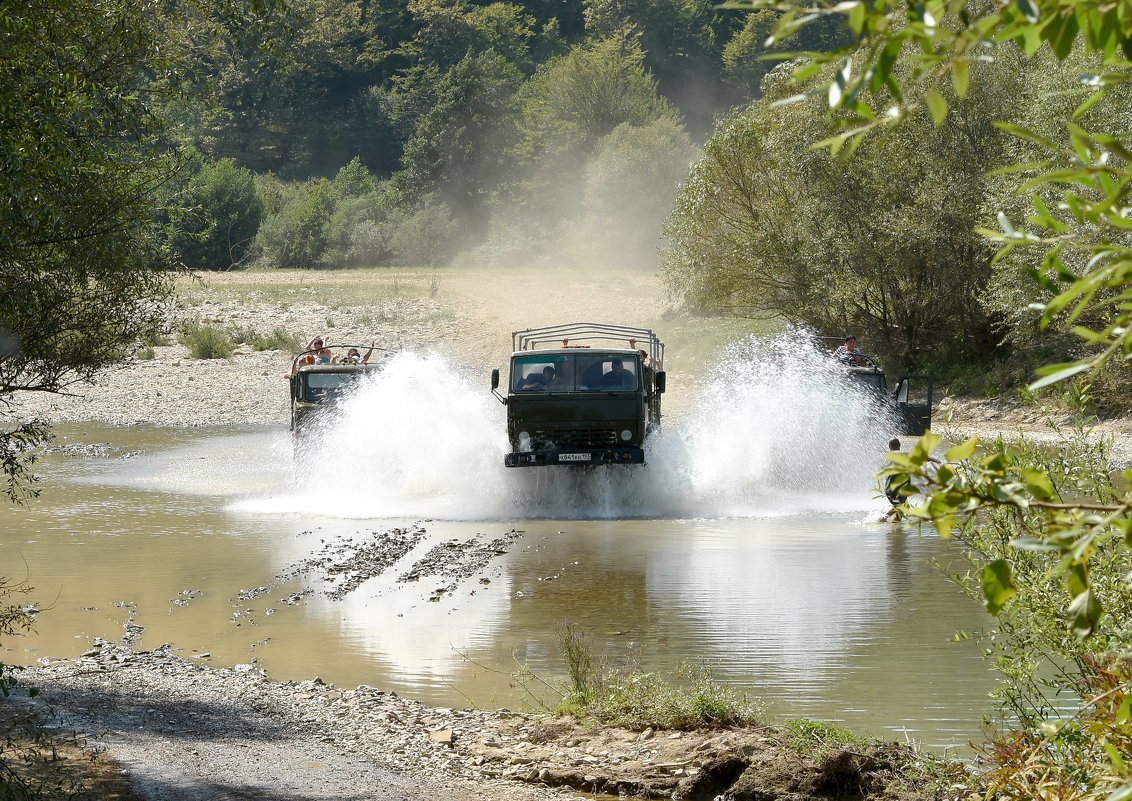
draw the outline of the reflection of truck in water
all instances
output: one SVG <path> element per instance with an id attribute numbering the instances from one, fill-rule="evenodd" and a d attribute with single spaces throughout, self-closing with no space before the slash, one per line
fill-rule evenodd
<path id="1" fill-rule="evenodd" d="M 380 370 L 381 364 L 364 362 L 360 351 L 364 347 L 367 360 L 373 351 L 387 352 L 382 349 L 369 346 L 343 345 L 328 345 L 320 349 L 305 351 L 294 358 L 289 376 L 290 384 L 291 430 L 297 434 L 324 411 L 330 408 L 357 379 Z"/>
<path id="2" fill-rule="evenodd" d="M 926 375 L 906 375 L 899 378 L 890 394 L 885 371 L 870 358 L 862 354 L 856 361 L 842 360 L 850 379 L 875 394 L 880 402 L 894 412 L 899 429 L 896 433 L 903 435 L 920 436 L 930 428 L 934 390 L 934 378 Z M 821 337 L 828 341 L 846 342 L 852 337 Z"/>
<path id="3" fill-rule="evenodd" d="M 663 344 L 651 330 L 624 326 L 579 322 L 514 332 L 506 395 L 500 394 L 500 370 L 492 370 L 491 391 L 506 405 L 510 451 L 504 460 L 507 467 L 559 465 L 620 464 L 643 464 L 645 439 L 660 426 L 660 405 L 665 386 Z"/>

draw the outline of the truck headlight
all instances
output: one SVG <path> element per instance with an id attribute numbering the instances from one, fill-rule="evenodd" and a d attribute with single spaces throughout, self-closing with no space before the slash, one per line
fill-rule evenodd
<path id="1" fill-rule="evenodd" d="M 624 441 L 629 441 L 632 437 L 632 431 L 625 429 L 620 434 L 620 438 Z"/>
<path id="2" fill-rule="evenodd" d="M 522 451 L 529 451 L 531 448 L 531 441 L 530 434 L 524 430 L 519 433 L 519 449 Z"/>

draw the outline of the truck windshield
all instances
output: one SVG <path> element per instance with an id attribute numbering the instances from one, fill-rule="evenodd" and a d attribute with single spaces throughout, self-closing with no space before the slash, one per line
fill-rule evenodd
<path id="1" fill-rule="evenodd" d="M 357 372 L 343 373 L 317 372 L 304 373 L 304 400 L 316 402 L 335 394 L 361 374 Z"/>
<path id="2" fill-rule="evenodd" d="M 516 392 L 566 392 L 573 391 L 575 387 L 574 376 L 574 365 L 575 359 L 573 355 L 516 356 L 512 365 L 512 389 Z"/>
<path id="3" fill-rule="evenodd" d="M 624 390 L 632 391 L 638 388 L 639 361 L 635 355 L 588 353 L 584 354 L 553 354 L 522 356 L 514 357 L 512 367 L 512 392 L 558 392 Z"/>

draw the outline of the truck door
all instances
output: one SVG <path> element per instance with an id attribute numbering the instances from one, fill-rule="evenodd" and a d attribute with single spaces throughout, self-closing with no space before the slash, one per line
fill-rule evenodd
<path id="1" fill-rule="evenodd" d="M 915 436 L 923 435 L 931 426 L 931 417 L 934 388 L 934 378 L 924 375 L 902 376 L 897 383 L 894 398 L 902 428 L 901 434 Z"/>

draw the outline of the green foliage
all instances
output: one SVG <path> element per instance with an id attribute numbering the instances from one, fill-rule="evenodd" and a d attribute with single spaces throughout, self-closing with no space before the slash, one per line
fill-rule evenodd
<path id="1" fill-rule="evenodd" d="M 36 783 L 28 781 L 23 772 L 16 769 L 16 764 L 26 756 L 25 736 L 10 722 L 11 715 L 0 718 L 0 799 L 15 801 L 29 801 L 41 797 L 36 790 Z M 34 626 L 34 614 L 18 599 L 28 595 L 32 588 L 22 582 L 15 582 L 4 576 L 0 576 L 0 645 L 5 638 L 32 630 Z M 18 683 L 17 673 L 23 668 L 0 662 L 0 698 L 7 698 Z M 37 691 L 32 687 L 29 694 L 36 695 Z"/>
<path id="2" fill-rule="evenodd" d="M 82 3 L 8 4 L 0 18 L 4 55 L 0 62 L 0 279 L 0 408 L 5 413 L 12 394 L 21 391 L 58 391 L 75 382 L 88 380 L 121 355 L 159 320 L 171 288 L 170 273 L 153 268 L 169 264 L 156 190 L 175 168 L 175 161 L 160 145 L 163 122 L 155 113 L 161 81 L 174 71 L 160 42 L 161 21 L 156 6 L 140 0 L 96 0 Z M 36 424 L 0 427 L 0 448 L 9 495 L 28 474 L 21 463 L 45 428 Z"/>
<path id="3" fill-rule="evenodd" d="M 304 191 L 296 194 L 282 206 L 278 213 L 270 216 L 263 223 L 256 244 L 259 254 L 258 263 L 266 267 L 290 269 L 312 269 L 317 267 L 327 246 L 328 230 L 336 201 L 333 184 L 323 179 L 308 182 Z"/>
<path id="4" fill-rule="evenodd" d="M 523 77 L 515 65 L 492 49 L 484 53 L 467 55 L 439 78 L 434 86 L 434 106 L 419 118 L 412 135 L 406 143 L 403 160 L 404 169 L 396 179 L 409 199 L 416 200 L 434 192 L 459 213 L 475 215 L 506 173 L 510 162 L 506 155 L 514 130 L 514 97 Z"/>
<path id="5" fill-rule="evenodd" d="M 682 730 L 710 727 L 727 727 L 755 725 L 764 713 L 759 705 L 715 680 L 711 670 L 705 665 L 683 665 L 676 673 L 677 684 L 670 683 L 656 673 L 642 672 L 632 663 L 622 668 L 609 667 L 593 655 L 582 632 L 567 621 L 559 626 L 559 645 L 567 664 L 569 687 L 559 706 L 559 712 L 635 730 L 642 730 L 649 727 Z"/>
<path id="6" fill-rule="evenodd" d="M 827 753 L 833 749 L 862 745 L 867 741 L 847 730 L 828 722 L 800 719 L 786 722 L 785 745 L 800 754 L 811 755 Z"/>
<path id="7" fill-rule="evenodd" d="M 397 214 L 392 221 L 389 246 L 397 264 L 419 266 L 437 266 L 445 264 L 451 259 L 455 246 L 455 235 L 458 225 L 447 205 L 426 197 L 415 209 Z"/>
<path id="8" fill-rule="evenodd" d="M 0 638 L 5 638 L 32 630 L 34 626 L 34 615 L 25 604 L 19 602 L 19 598 L 27 596 L 33 589 L 24 582 L 16 582 L 5 576 L 0 576 Z M 0 695 L 6 698 L 17 684 L 16 674 L 21 668 L 0 662 Z"/>
<path id="9" fill-rule="evenodd" d="M 643 67 L 644 53 L 637 41 L 627 33 L 619 32 L 604 39 L 573 48 L 570 53 L 550 61 L 525 85 L 521 93 L 523 141 L 520 152 L 529 156 L 540 154 L 574 154 L 588 150 L 622 123 L 644 126 L 662 118 L 680 119 L 676 110 L 658 94 L 656 82 Z"/>
<path id="10" fill-rule="evenodd" d="M 260 171 L 271 170 L 292 176 L 328 175 L 356 155 L 374 153 L 376 158 L 396 137 L 396 127 L 380 103 L 369 103 L 369 90 L 383 81 L 381 23 L 387 23 L 394 35 L 403 23 L 401 10 L 368 8 L 361 0 L 294 0 L 288 3 L 256 2 L 246 17 L 234 18 L 225 4 L 190 3 L 185 25 L 194 50 L 191 97 L 179 109 L 195 145 L 216 161 L 231 157 L 241 166 Z"/>
<path id="11" fill-rule="evenodd" d="M 198 359 L 205 359 L 228 358 L 234 353 L 236 344 L 233 340 L 230 332 L 225 327 L 198 321 L 188 321 L 181 326 L 178 338 L 179 342 L 189 348 L 191 357 Z"/>
<path id="12" fill-rule="evenodd" d="M 706 0 L 585 0 L 586 27 L 591 38 L 600 39 L 628 32 L 638 40 L 645 57 L 642 66 L 656 77 L 661 92 L 696 119 L 696 128 L 708 128 L 711 114 L 728 105 L 730 95 L 719 80 L 719 60 L 716 43 L 728 25 Z M 736 16 L 728 15 L 733 24 Z"/>
<path id="13" fill-rule="evenodd" d="M 1056 446 L 970 440 L 949 450 L 938 465 L 926 457 L 940 440 L 927 436 L 909 455 L 891 454 L 892 472 L 912 476 L 929 495 L 924 502 L 909 505 L 909 514 L 932 521 L 963 545 L 971 568 L 954 576 L 969 597 L 981 600 L 996 620 L 983 637 L 995 667 L 1006 679 L 995 694 L 1010 725 L 993 734 L 984 754 L 991 766 L 985 781 L 1000 799 L 1038 798 L 1043 785 L 1074 789 L 1063 798 L 1102 799 L 1130 778 L 1121 760 L 1112 760 L 1112 749 L 1125 754 L 1131 741 L 1128 723 L 1132 589 L 1128 581 L 1132 555 L 1121 533 L 1132 497 L 1112 483 L 1107 443 L 1098 440 L 1082 425 L 1054 431 L 1060 436 Z M 1077 710 L 1067 710 L 1067 699 L 1079 699 Z"/>
<path id="14" fill-rule="evenodd" d="M 359 197 L 348 197 L 338 202 L 331 217 L 326 236 L 327 241 L 326 248 L 320 258 L 320 264 L 332 269 L 375 266 L 391 263 L 394 255 L 389 241 L 393 227 L 390 214 L 387 210 L 389 203 L 387 194 L 377 192 Z"/>
<path id="15" fill-rule="evenodd" d="M 793 75 L 803 80 L 835 65 L 823 82 L 824 95 L 836 109 L 840 132 L 820 143 L 851 154 L 870 132 L 926 115 L 938 126 L 955 116 L 951 91 L 960 100 L 979 85 L 975 69 L 981 61 L 1011 59 L 1016 52 L 1029 59 L 1049 51 L 1061 62 L 1073 57 L 1076 49 L 1095 59 L 1096 71 L 1078 75 L 1076 97 L 1082 101 L 1069 113 L 1059 104 L 1042 112 L 1061 128 L 1050 134 L 1048 125 L 1029 127 L 1004 119 L 999 126 L 1022 142 L 1023 152 L 1010 169 L 1028 177 L 1021 189 L 1030 195 L 1030 212 L 1024 223 L 999 210 L 996 226 L 982 232 L 1002 246 L 999 258 L 1025 250 L 1032 276 L 1052 297 L 1042 305 L 1041 326 L 1068 326 L 1088 347 L 1084 357 L 1044 368 L 1035 388 L 1087 371 L 1095 371 L 1112 358 L 1132 359 L 1132 247 L 1128 242 L 1130 205 L 1127 190 L 1131 152 L 1127 145 L 1126 102 L 1114 104 L 1116 116 L 1106 115 L 1090 130 L 1089 116 L 1110 94 L 1122 99 L 1132 81 L 1132 36 L 1115 7 L 1061 0 L 1036 0 L 971 9 L 959 0 L 937 0 L 908 9 L 887 4 L 845 3 L 817 11 L 799 4 L 749 0 L 740 4 L 754 9 L 769 7 L 784 12 L 771 38 L 782 39 L 819 17 L 843 16 L 858 37 L 854 43 L 831 53 L 809 54 Z M 923 51 L 923 57 L 906 58 L 905 48 Z"/>
<path id="16" fill-rule="evenodd" d="M 687 180 L 666 229 L 671 245 L 664 257 L 664 277 L 671 290 L 696 309 L 758 317 L 778 315 L 823 332 L 853 331 L 894 367 L 908 367 L 946 351 L 954 361 L 986 356 L 996 341 L 991 319 L 979 306 L 990 273 L 993 248 L 976 232 L 988 186 L 987 171 L 1001 162 L 1007 139 L 995 132 L 992 122 L 1011 107 L 1024 74 L 1011 62 L 981 65 L 978 71 L 992 74 L 994 88 L 968 94 L 944 127 L 920 118 L 861 144 L 852 160 L 840 160 L 813 146 L 823 137 L 826 124 L 825 101 L 815 98 L 782 107 L 777 105 L 790 90 L 782 71 L 764 81 L 766 95 L 753 105 L 722 120 Z"/>
<path id="17" fill-rule="evenodd" d="M 434 65 L 444 72 L 461 61 L 492 51 L 510 64 L 526 64 L 528 51 L 534 34 L 535 20 L 519 5 L 497 2 L 481 6 L 466 4 L 457 0 L 411 0 L 408 7 L 418 27 L 412 39 L 401 47 L 402 52 L 412 63 Z"/>
<path id="18" fill-rule="evenodd" d="M 294 353 L 301 350 L 302 341 L 299 336 L 281 326 L 276 326 L 270 333 L 264 334 L 252 328 L 244 329 L 234 328 L 229 335 L 234 342 L 250 345 L 255 351 L 278 350 Z"/>
<path id="19" fill-rule="evenodd" d="M 767 42 L 782 16 L 769 9 L 762 9 L 747 14 L 744 26 L 728 40 L 722 52 L 725 81 L 737 89 L 743 99 L 751 99 L 761 97 L 761 80 L 784 59 L 771 57 L 777 53 L 786 53 L 793 50 L 812 51 L 826 51 L 835 49 L 848 41 L 848 29 L 836 18 L 828 17 L 821 22 L 796 32 L 785 40 Z"/>
<path id="20" fill-rule="evenodd" d="M 174 199 L 184 209 L 177 218 L 172 246 L 184 266 L 192 270 L 225 270 L 241 266 L 250 251 L 264 214 L 264 204 L 256 192 L 254 177 L 250 170 L 237 167 L 232 159 L 225 159 L 213 165 L 198 160 L 195 165 L 196 171 L 187 177 Z"/>
<path id="21" fill-rule="evenodd" d="M 600 141 L 597 150 L 587 165 L 583 223 L 591 259 L 608 261 L 630 267 L 653 267 L 662 231 L 662 222 L 671 210 L 680 184 L 693 160 L 695 151 L 683 127 L 670 118 L 661 118 L 647 125 L 639 126 L 623 123 Z"/>

